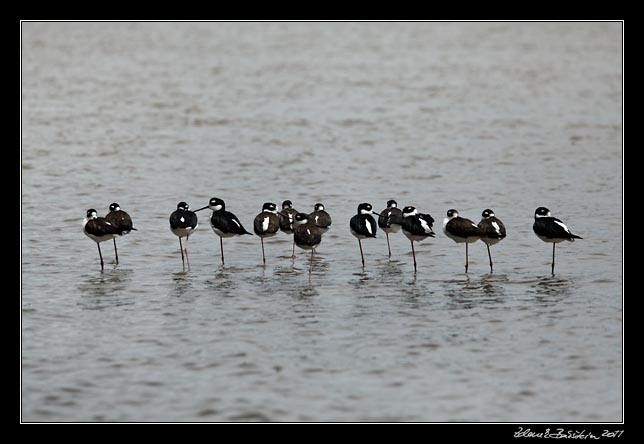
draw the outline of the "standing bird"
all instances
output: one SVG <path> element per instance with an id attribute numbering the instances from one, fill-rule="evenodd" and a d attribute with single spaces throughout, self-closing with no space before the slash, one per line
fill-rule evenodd
<path id="1" fill-rule="evenodd" d="M 482 218 L 478 225 L 478 226 L 484 234 L 481 240 L 486 244 L 490 263 L 490 272 L 493 273 L 493 264 L 490 250 L 490 246 L 496 244 L 506 237 L 506 229 L 502 221 L 495 217 L 494 212 L 490 209 L 485 209 L 482 214 Z"/>
<path id="2" fill-rule="evenodd" d="M 188 203 L 182 201 L 177 204 L 177 208 L 170 216 L 169 220 L 171 232 L 179 237 L 181 255 L 182 259 L 182 263 L 185 268 L 185 260 L 187 260 L 188 264 L 188 268 L 190 268 L 187 245 L 188 243 L 189 237 L 198 225 L 198 218 L 194 211 L 190 211 Z M 181 237 L 186 237 L 185 255 L 185 259 L 184 261 L 184 248 L 181 241 Z"/>
<path id="3" fill-rule="evenodd" d="M 273 203 L 268 202 L 263 204 L 262 212 L 257 215 L 254 220 L 254 232 L 260 237 L 262 249 L 263 264 L 265 265 L 266 263 L 264 251 L 264 238 L 276 235 L 280 228 L 280 218 L 277 212 L 277 206 Z"/>
<path id="4" fill-rule="evenodd" d="M 329 214 L 325 210 L 325 206 L 320 203 L 316 203 L 314 207 L 314 211 L 308 215 L 308 220 L 319 228 L 322 234 L 327 232 L 332 224 L 332 220 Z"/>
<path id="5" fill-rule="evenodd" d="M 417 267 L 413 242 L 423 240 L 429 237 L 435 237 L 435 234 L 432 228 L 434 220 L 431 215 L 427 214 L 419 213 L 415 207 L 411 206 L 405 206 L 402 212 L 403 219 L 401 224 L 404 235 L 409 239 L 411 243 L 414 265 L 414 270 L 416 273 Z"/>
<path id="6" fill-rule="evenodd" d="M 447 216 L 443 222 L 443 230 L 446 235 L 457 243 L 465 243 L 466 260 L 465 263 L 465 272 L 468 273 L 468 244 L 476 241 L 482 238 L 484 235 L 483 231 L 472 221 L 468 219 L 460 217 L 456 209 L 451 209 L 447 211 Z"/>
<path id="7" fill-rule="evenodd" d="M 210 224 L 213 230 L 220 238 L 220 243 L 222 266 L 224 265 L 224 261 L 223 238 L 225 238 L 247 234 L 248 235 L 252 235 L 252 233 L 248 232 L 242 225 L 238 218 L 232 213 L 225 210 L 225 202 L 221 199 L 214 197 L 210 199 L 210 200 L 208 205 L 194 211 L 197 212 L 207 208 L 213 211 L 210 220 Z"/>
<path id="8" fill-rule="evenodd" d="M 322 235 L 322 229 L 309 220 L 309 216 L 304 213 L 297 213 L 295 217 L 294 241 L 297 246 L 305 250 L 311 250 L 309 276 L 312 271 L 313 257 L 315 252 L 315 248 L 321 243 Z"/>
<path id="9" fill-rule="evenodd" d="M 387 202 L 387 208 L 381 212 L 378 221 L 378 225 L 386 234 L 389 257 L 391 257 L 391 253 L 389 239 L 389 233 L 395 233 L 400 230 L 403 218 L 402 211 L 397 207 L 397 203 L 394 199 Z"/>
<path id="10" fill-rule="evenodd" d="M 565 240 L 573 242 L 576 239 L 582 239 L 580 236 L 574 235 L 562 221 L 556 218 L 552 217 L 549 209 L 544 207 L 540 207 L 535 210 L 535 221 L 533 225 L 533 230 L 538 237 L 543 241 L 553 243 L 553 249 L 551 273 L 554 275 L 555 259 L 555 244 Z"/>
<path id="11" fill-rule="evenodd" d="M 294 232 L 294 228 L 295 216 L 298 212 L 294 209 L 290 200 L 284 200 L 282 204 L 282 209 L 279 213 L 280 223 L 280 230 L 285 233 L 292 235 Z M 295 243 L 293 240 L 292 258 L 295 258 Z"/>
<path id="12" fill-rule="evenodd" d="M 130 233 L 131 230 L 136 230 L 133 226 L 132 220 L 128 213 L 120 209 L 119 203 L 112 203 L 109 207 L 110 212 L 104 217 L 109 223 L 115 227 L 120 231 L 118 235 L 123 236 Z M 118 254 L 116 244 L 116 237 L 113 238 L 116 261 L 118 265 Z"/>
<path id="13" fill-rule="evenodd" d="M 350 219 L 350 231 L 358 240 L 360 249 L 363 269 L 365 265 L 363 252 L 361 244 L 361 239 L 370 238 L 376 238 L 377 226 L 376 222 L 372 215 L 373 214 L 380 215 L 372 211 L 372 205 L 368 203 L 360 203 L 357 209 L 357 214 Z"/>
<path id="14" fill-rule="evenodd" d="M 88 209 L 86 215 L 83 221 L 83 233 L 96 242 L 97 244 L 101 266 L 101 272 L 104 268 L 104 263 L 100 247 L 100 242 L 103 242 L 112 239 L 120 233 L 119 229 L 112 225 L 106 218 L 98 217 L 95 209 Z"/>

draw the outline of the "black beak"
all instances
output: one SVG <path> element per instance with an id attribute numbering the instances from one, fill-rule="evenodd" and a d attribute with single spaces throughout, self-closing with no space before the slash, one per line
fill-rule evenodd
<path id="1" fill-rule="evenodd" d="M 199 208 L 201 209 L 193 210 L 193 212 L 197 212 L 203 210 L 207 208 L 209 208 L 209 206 L 204 206 L 206 207 Z"/>
<path id="2" fill-rule="evenodd" d="M 372 211 L 372 214 L 379 216 L 381 216 L 381 214 L 377 213 Z"/>

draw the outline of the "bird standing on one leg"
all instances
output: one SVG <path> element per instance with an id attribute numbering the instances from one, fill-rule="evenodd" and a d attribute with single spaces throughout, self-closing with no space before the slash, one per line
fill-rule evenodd
<path id="1" fill-rule="evenodd" d="M 360 203 L 357 209 L 357 214 L 350 219 L 350 232 L 358 239 L 362 262 L 362 266 L 364 269 L 365 265 L 363 252 L 361 244 L 361 239 L 372 238 L 376 238 L 377 225 L 375 220 L 372 215 L 373 214 L 380 215 L 372 211 L 372 205 L 368 203 Z"/>
<path id="2" fill-rule="evenodd" d="M 381 211 L 378 220 L 378 225 L 386 234 L 389 258 L 391 256 L 391 252 L 389 238 L 389 233 L 397 233 L 401 228 L 403 216 L 402 211 L 397 207 L 397 203 L 394 199 L 387 202 L 387 207 L 385 210 Z"/>
<path id="3" fill-rule="evenodd" d="M 298 212 L 293 207 L 293 203 L 289 200 L 284 200 L 282 204 L 282 209 L 279 213 L 280 221 L 280 230 L 287 234 L 293 235 L 294 231 L 295 216 Z M 295 243 L 293 240 L 292 253 L 292 258 L 295 259 Z"/>
<path id="4" fill-rule="evenodd" d="M 490 273 L 493 273 L 493 264 L 490 250 L 490 246 L 496 244 L 506 237 L 506 229 L 503 223 L 500 219 L 496 218 L 494 212 L 490 209 L 485 209 L 482 214 L 482 220 L 479 222 L 478 226 L 485 235 L 480 239 L 486 244 L 489 258 L 490 268 Z"/>
<path id="5" fill-rule="evenodd" d="M 556 218 L 552 217 L 549 209 L 544 207 L 538 207 L 535 211 L 535 221 L 533 225 L 533 230 L 540 239 L 545 242 L 551 242 L 553 246 L 551 273 L 554 277 L 555 259 L 555 244 L 565 240 L 572 242 L 576 239 L 582 239 L 580 236 L 574 235 L 562 221 Z"/>
<path id="6" fill-rule="evenodd" d="M 311 254 L 309 272 L 309 276 L 311 275 L 313 262 L 313 258 L 315 250 L 322 240 L 322 229 L 312 222 L 307 214 L 303 213 L 298 213 L 295 217 L 294 241 L 297 246 L 305 250 L 311 250 Z"/>
<path id="7" fill-rule="evenodd" d="M 403 219 L 401 227 L 404 235 L 409 239 L 411 243 L 414 266 L 414 270 L 416 274 L 417 268 L 413 241 L 422 241 L 428 237 L 435 237 L 435 234 L 432 228 L 434 220 L 432 216 L 428 214 L 419 213 L 415 207 L 411 206 L 405 206 L 402 212 Z"/>
<path id="8" fill-rule="evenodd" d="M 474 222 L 468 219 L 460 217 L 456 209 L 451 209 L 447 211 L 447 216 L 443 222 L 443 230 L 446 235 L 457 243 L 465 243 L 465 254 L 466 258 L 465 265 L 465 273 L 468 273 L 468 244 L 475 242 L 483 237 L 484 233 Z"/>
<path id="9" fill-rule="evenodd" d="M 212 212 L 210 220 L 211 228 L 220 238 L 220 244 L 222 267 L 224 264 L 223 238 L 244 235 L 252 235 L 252 233 L 248 232 L 242 225 L 238 218 L 232 213 L 225 210 L 225 202 L 221 199 L 214 197 L 209 200 L 208 205 L 194 211 L 196 212 L 209 208 Z"/>
<path id="10" fill-rule="evenodd" d="M 277 210 L 276 204 L 269 202 L 263 204 L 262 212 L 257 215 L 254 220 L 254 232 L 260 237 L 262 249 L 263 264 L 266 264 L 264 249 L 264 238 L 276 235 L 280 228 L 280 219 Z"/>

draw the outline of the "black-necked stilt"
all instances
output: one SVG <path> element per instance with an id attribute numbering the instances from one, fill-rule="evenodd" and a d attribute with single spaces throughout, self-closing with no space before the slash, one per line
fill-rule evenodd
<path id="1" fill-rule="evenodd" d="M 540 207 L 535 210 L 535 221 L 533 225 L 533 230 L 538 237 L 543 241 L 553 243 L 552 267 L 551 269 L 552 275 L 554 275 L 555 259 L 555 244 L 565 240 L 569 241 L 573 241 L 576 239 L 582 239 L 580 236 L 574 235 L 564 223 L 560 220 L 551 216 L 551 213 L 549 209 L 544 207 Z"/>
<path id="2" fill-rule="evenodd" d="M 185 256 L 188 262 L 188 268 L 190 268 L 187 246 L 189 237 L 198 225 L 198 219 L 196 214 L 192 211 L 190 211 L 189 206 L 186 202 L 179 202 L 177 205 L 177 209 L 171 214 L 169 220 L 171 232 L 179 237 L 181 255 L 182 259 L 182 263 L 185 267 L 184 252 L 184 248 L 181 241 L 181 237 L 186 237 Z"/>
<path id="3" fill-rule="evenodd" d="M 285 233 L 292 235 L 294 233 L 294 229 L 295 215 L 299 212 L 294 209 L 291 200 L 284 200 L 282 204 L 282 209 L 279 213 L 280 221 L 280 230 Z M 296 257 L 295 256 L 295 243 L 293 240 L 292 253 L 292 258 Z"/>
<path id="4" fill-rule="evenodd" d="M 402 212 L 403 219 L 401 224 L 404 235 L 409 239 L 411 243 L 415 273 L 417 268 L 417 267 L 413 242 L 423 240 L 429 237 L 435 237 L 435 233 L 432 229 L 434 219 L 428 214 L 419 213 L 415 207 L 411 206 L 405 206 Z"/>
<path id="5" fill-rule="evenodd" d="M 490 209 L 485 209 L 482 214 L 482 218 L 478 225 L 483 233 L 481 240 L 485 243 L 487 247 L 490 265 L 490 272 L 493 273 L 493 264 L 490 250 L 490 246 L 496 244 L 506 237 L 506 229 L 502 221 L 495 217 L 494 212 Z"/>
<path id="6" fill-rule="evenodd" d="M 360 249 L 363 269 L 365 265 L 363 252 L 361 244 L 361 239 L 372 238 L 376 238 L 377 226 L 376 222 L 372 215 L 373 214 L 380 216 L 379 214 L 372 211 L 372 205 L 368 203 L 360 203 L 357 209 L 357 214 L 350 219 L 350 231 L 358 240 Z"/>
<path id="7" fill-rule="evenodd" d="M 110 212 L 104 218 L 119 230 L 119 236 L 122 236 L 128 234 L 133 230 L 137 230 L 133 226 L 132 220 L 129 214 L 121 209 L 118 203 L 112 203 L 109 207 Z M 118 254 L 116 244 L 116 236 L 113 239 L 115 254 L 116 262 L 118 265 Z"/>
<path id="8" fill-rule="evenodd" d="M 280 219 L 277 212 L 277 208 L 276 204 L 269 202 L 263 204 L 262 211 L 255 217 L 253 226 L 255 234 L 259 236 L 261 241 L 263 264 L 265 265 L 266 263 L 264 251 L 264 243 L 263 241 L 265 237 L 271 237 L 277 234 L 280 228 Z"/>
<path id="9" fill-rule="evenodd" d="M 378 225 L 386 234 L 389 258 L 391 254 L 389 239 L 389 233 L 395 233 L 399 231 L 401 227 L 403 217 L 402 212 L 397 206 L 397 202 L 394 200 L 389 200 L 387 203 L 387 208 L 381 212 L 378 221 Z"/>
<path id="10" fill-rule="evenodd" d="M 98 217 L 95 209 L 88 209 L 86 215 L 83 221 L 83 233 L 96 242 L 97 244 L 102 271 L 104 268 L 104 263 L 100 247 L 100 242 L 103 242 L 112 239 L 120 233 L 119 229 L 114 226 L 104 217 Z"/>
<path id="11" fill-rule="evenodd" d="M 332 220 L 329 214 L 325 210 L 325 206 L 320 203 L 316 203 L 314 207 L 314 211 L 308 215 L 309 222 L 315 224 L 320 230 L 322 234 L 327 232 L 332 224 Z"/>
<path id="12" fill-rule="evenodd" d="M 483 237 L 483 232 L 474 222 L 468 219 L 460 217 L 457 210 L 453 209 L 447 210 L 447 216 L 443 222 L 443 230 L 446 235 L 457 243 L 465 243 L 466 260 L 465 263 L 465 272 L 468 273 L 468 244 L 476 241 Z"/>
<path id="13" fill-rule="evenodd" d="M 252 233 L 248 232 L 242 225 L 238 218 L 232 213 L 225 210 L 225 202 L 221 199 L 214 197 L 210 199 L 210 200 L 207 206 L 195 210 L 195 212 L 208 208 L 213 211 L 210 220 L 210 224 L 213 230 L 220 238 L 220 244 L 222 264 L 224 266 L 224 261 L 223 238 L 225 238 L 247 234 L 248 235 L 252 235 Z"/>
<path id="14" fill-rule="evenodd" d="M 316 247 L 320 244 L 322 237 L 322 229 L 313 223 L 305 213 L 297 213 L 295 217 L 294 242 L 300 248 L 311 251 L 309 275 L 312 271 L 313 258 Z"/>

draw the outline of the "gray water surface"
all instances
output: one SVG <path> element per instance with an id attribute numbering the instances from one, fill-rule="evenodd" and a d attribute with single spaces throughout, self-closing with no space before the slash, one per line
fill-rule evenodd
<path id="1" fill-rule="evenodd" d="M 623 420 L 622 23 L 30 23 L 22 23 L 22 421 L 619 421 Z M 208 211 L 199 212 L 200 226 L 189 242 L 191 269 L 182 269 L 178 240 L 169 230 L 168 217 L 181 199 L 198 209 L 214 196 L 223 198 L 249 231 L 264 202 L 291 199 L 298 210 L 311 211 L 315 202 L 323 202 L 335 222 L 321 243 L 309 278 L 309 253 L 299 250 L 294 261 L 290 259 L 291 238 L 284 234 L 266 240 L 267 266 L 262 268 L 259 237 L 225 239 L 226 266 L 220 266 L 219 241 L 208 225 Z M 384 233 L 363 242 L 367 266 L 362 270 L 357 242 L 347 226 L 359 203 L 370 202 L 378 212 L 390 198 L 434 215 L 436 237 L 415 245 L 419 271 L 414 275 L 409 241 L 400 233 L 391 236 L 392 256 L 389 260 Z M 450 207 L 478 223 L 482 210 L 491 207 L 507 226 L 508 238 L 492 248 L 496 271 L 490 275 L 485 244 L 470 244 L 470 274 L 464 274 L 464 247 L 441 234 L 442 220 Z M 101 273 L 96 244 L 82 234 L 81 222 L 88 207 L 104 215 L 114 200 L 130 213 L 138 230 L 118 240 L 120 264 L 115 264 L 111 241 L 101 244 L 107 268 Z M 532 233 L 533 212 L 537 206 L 546 206 L 584 240 L 557 245 L 556 276 L 550 276 L 551 248 Z"/>

